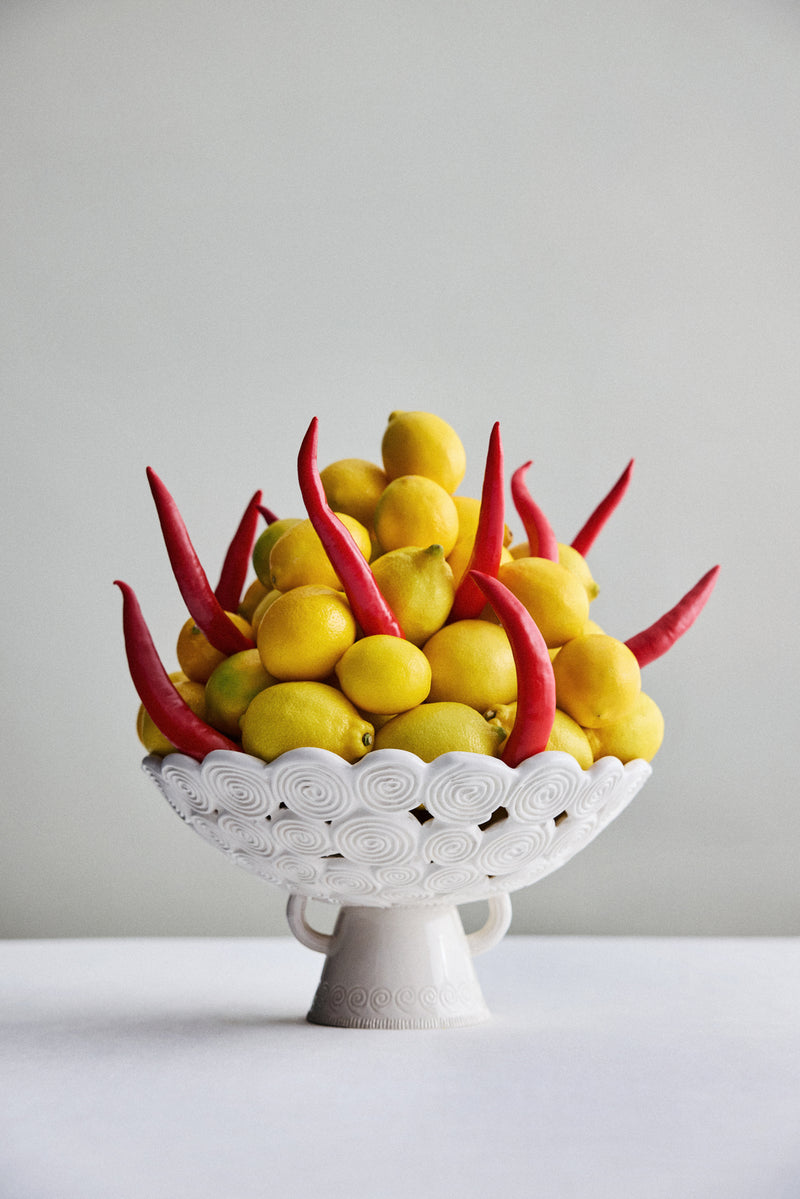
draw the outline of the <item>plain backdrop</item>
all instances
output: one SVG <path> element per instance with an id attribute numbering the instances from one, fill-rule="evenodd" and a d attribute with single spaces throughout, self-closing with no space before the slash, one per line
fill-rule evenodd
<path id="1" fill-rule="evenodd" d="M 667 732 L 650 781 L 625 815 L 561 871 L 514 896 L 514 932 L 792 935 L 800 932 L 797 799 L 799 232 L 800 8 L 786 0 L 558 0 L 322 0 L 6 0 L 0 11 L 2 235 L 2 714 L 3 749 L 0 932 L 9 937 L 171 934 L 244 935 L 285 932 L 284 894 L 234 867 L 181 824 L 142 773 L 114 577 L 133 584 L 169 667 L 184 610 L 167 563 L 144 473 L 152 464 L 176 496 L 209 574 L 215 574 L 246 500 L 257 486 L 280 515 L 301 515 L 295 452 L 312 415 L 320 416 L 320 464 L 349 455 L 377 460 L 387 415 L 396 407 L 434 410 L 456 425 L 469 454 L 463 494 L 478 493 L 489 430 L 499 418 L 509 467 L 534 459 L 529 481 L 561 540 L 569 541 L 632 455 L 637 462 L 631 492 L 589 557 L 601 590 L 592 615 L 623 640 L 652 621 L 718 561 L 723 569 L 701 621 L 669 655 L 647 668 L 646 688 L 664 710 Z"/>

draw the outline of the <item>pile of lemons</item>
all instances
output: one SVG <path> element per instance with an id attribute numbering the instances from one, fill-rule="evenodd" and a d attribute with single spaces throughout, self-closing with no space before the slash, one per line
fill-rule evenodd
<path id="1" fill-rule="evenodd" d="M 175 685 L 194 712 L 255 756 L 270 762 L 284 752 L 305 746 L 327 749 L 354 763 L 373 749 L 394 748 L 410 751 L 427 761 L 453 750 L 498 756 L 516 718 L 517 676 L 509 639 L 489 606 L 475 619 L 449 620 L 456 589 L 470 563 L 481 501 L 455 494 L 467 469 L 464 446 L 452 426 L 433 413 L 392 412 L 381 443 L 382 466 L 355 457 L 334 462 L 320 472 L 328 504 L 349 530 L 405 636 L 362 634 L 340 582 L 309 519 L 285 518 L 268 525 L 255 542 L 252 559 L 255 576 L 234 619 L 257 647 L 227 657 L 212 647 L 190 618 L 178 633 Z M 599 591 L 584 558 L 569 546 L 559 546 L 559 562 L 530 555 L 527 543 L 514 546 L 507 528 L 498 577 L 529 610 L 549 647 L 556 683 L 557 710 L 548 748 L 570 752 L 584 769 L 601 756 L 652 759 L 662 742 L 664 721 L 656 704 L 642 691 L 639 666 L 632 652 L 590 620 L 590 604 Z M 140 707 L 139 736 L 148 752 L 166 754 L 174 749 Z"/>

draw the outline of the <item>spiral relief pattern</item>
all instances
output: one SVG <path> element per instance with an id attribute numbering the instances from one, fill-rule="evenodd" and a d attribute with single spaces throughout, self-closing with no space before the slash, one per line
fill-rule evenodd
<path id="1" fill-rule="evenodd" d="M 330 820 L 344 814 L 350 807 L 350 792 L 338 766 L 329 761 L 316 761 L 311 765 L 287 760 L 293 756 L 287 753 L 273 763 L 271 782 L 282 803 L 295 814 L 319 820 Z M 335 760 L 343 767 L 348 766 L 340 757 Z M 334 754 L 327 754 L 326 758 L 335 758 Z"/>
<path id="2" fill-rule="evenodd" d="M 216 806 L 240 817 L 252 817 L 268 815 L 277 806 L 273 793 L 268 786 L 264 770 L 244 770 L 240 760 L 243 755 L 228 751 L 215 751 L 204 760 L 201 772 L 202 779 L 215 801 Z"/>
<path id="3" fill-rule="evenodd" d="M 190 812 L 201 814 L 209 813 L 213 808 L 213 798 L 204 786 L 201 778 L 199 764 L 185 755 L 175 754 L 167 757 L 164 761 L 161 772 L 161 777 L 164 785 L 177 800 L 182 800 Z"/>
<path id="4" fill-rule="evenodd" d="M 520 822 L 537 821 L 553 818 L 568 808 L 582 785 L 583 773 L 573 757 L 558 751 L 551 751 L 546 762 L 539 761 L 539 756 L 524 762 L 518 769 L 520 778 L 513 785 L 508 796 L 506 806 L 510 815 Z"/>
<path id="5" fill-rule="evenodd" d="M 500 761 L 488 757 L 484 760 L 491 766 L 476 769 L 470 762 L 464 762 L 462 754 L 446 754 L 432 762 L 426 782 L 424 805 L 432 815 L 441 819 L 480 824 L 489 820 L 493 813 L 502 803 L 504 792 L 505 774 L 509 770 Z"/>
<path id="6" fill-rule="evenodd" d="M 272 852 L 272 843 L 269 835 L 270 827 L 266 820 L 259 821 L 245 819 L 236 814 L 222 813 L 219 817 L 217 822 L 219 830 L 230 845 L 240 847 L 246 851 L 266 855 Z"/>
<path id="7" fill-rule="evenodd" d="M 406 811 L 418 806 L 421 802 L 418 797 L 421 789 L 421 776 L 424 765 L 420 760 L 399 750 L 383 750 L 380 755 L 368 755 L 358 763 L 351 776 L 354 793 L 366 807 L 381 814 Z"/>
<path id="8" fill-rule="evenodd" d="M 602 759 L 584 772 L 570 756 L 549 750 L 511 769 L 498 759 L 463 753 L 448 754 L 428 764 L 401 750 L 374 751 L 354 767 L 327 751 L 310 749 L 289 752 L 269 765 L 241 753 L 214 751 L 200 764 L 182 754 L 146 758 L 142 767 L 176 812 L 197 834 L 252 874 L 295 893 L 342 903 L 384 906 L 466 902 L 528 885 L 559 867 L 593 839 L 631 801 L 652 771 L 647 763 Z M 429 813 L 424 824 L 416 818 L 421 803 Z"/>

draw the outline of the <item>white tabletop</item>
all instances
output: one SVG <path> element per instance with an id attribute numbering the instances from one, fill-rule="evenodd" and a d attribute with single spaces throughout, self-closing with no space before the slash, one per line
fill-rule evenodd
<path id="1" fill-rule="evenodd" d="M 800 939 L 510 938 L 475 962 L 493 1020 L 477 1027 L 434 1031 L 344 1030 L 311 1026 L 304 1021 L 323 959 L 288 938 L 11 941 L 0 944 L 0 1193 L 4 1199 L 280 1199 L 492 1196 L 555 1199 L 798 1199 L 800 1190 Z"/>

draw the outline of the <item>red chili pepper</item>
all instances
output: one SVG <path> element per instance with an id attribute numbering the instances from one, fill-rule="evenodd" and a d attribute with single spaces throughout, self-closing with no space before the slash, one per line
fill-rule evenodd
<path id="1" fill-rule="evenodd" d="M 278 516 L 267 507 L 261 504 L 258 505 L 258 510 L 265 520 L 268 526 L 278 520 Z"/>
<path id="2" fill-rule="evenodd" d="M 533 618 L 524 606 L 498 579 L 473 571 L 473 577 L 488 599 L 507 633 L 514 657 L 518 683 L 517 712 L 514 725 L 505 743 L 501 757 L 508 766 L 515 767 L 528 758 L 545 750 L 553 725 L 556 706 L 556 690 L 552 664 L 546 644 Z"/>
<path id="3" fill-rule="evenodd" d="M 179 751 L 199 760 L 212 751 L 220 749 L 240 751 L 240 747 L 207 724 L 190 709 L 175 687 L 159 657 L 135 594 L 128 584 L 115 580 L 123 595 L 123 628 L 126 653 L 132 680 L 142 703 L 158 728 Z"/>
<path id="4" fill-rule="evenodd" d="M 147 472 L 172 568 L 182 596 L 193 619 L 213 647 L 228 655 L 253 647 L 254 643 L 232 622 L 215 595 L 192 544 L 176 503 L 162 482 L 149 466 Z"/>
<path id="5" fill-rule="evenodd" d="M 544 558 L 557 562 L 559 557 L 557 540 L 550 524 L 542 511 L 532 498 L 524 482 L 524 476 L 532 463 L 529 461 L 515 471 L 511 480 L 511 488 L 512 498 L 525 530 L 528 541 L 530 555 Z"/>
<path id="6" fill-rule="evenodd" d="M 505 529 L 503 459 L 499 422 L 495 422 L 491 432 L 484 475 L 477 528 L 472 552 L 467 569 L 457 589 L 449 617 L 449 621 L 477 618 L 485 604 L 485 597 L 470 575 L 470 571 L 474 570 L 496 577 L 500 562 Z"/>
<path id="7" fill-rule="evenodd" d="M 346 527 L 335 515 L 328 505 L 317 464 L 318 418 L 314 417 L 304 437 L 298 456 L 298 472 L 301 494 L 311 522 L 343 587 L 356 619 L 365 635 L 386 634 L 402 637 L 402 631 L 398 622 L 380 591 L 368 564 Z"/>
<path id="8" fill-rule="evenodd" d="M 629 639 L 625 643 L 634 654 L 640 667 L 644 667 L 664 654 L 693 624 L 712 592 L 720 569 L 718 564 L 707 572 L 689 592 L 672 608 L 646 629 Z"/>
<path id="9" fill-rule="evenodd" d="M 631 459 L 625 470 L 609 492 L 590 516 L 572 542 L 572 547 L 585 557 L 596 538 L 627 491 L 634 465 L 634 459 Z"/>
<path id="10" fill-rule="evenodd" d="M 215 590 L 215 596 L 224 610 L 236 612 L 241 598 L 249 567 L 258 524 L 262 494 L 259 489 L 254 494 L 248 504 L 228 549 L 224 561 L 219 581 Z"/>

